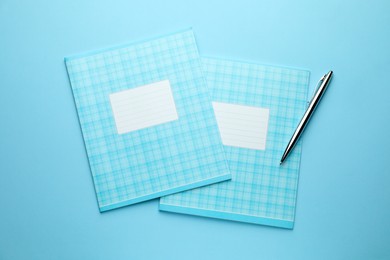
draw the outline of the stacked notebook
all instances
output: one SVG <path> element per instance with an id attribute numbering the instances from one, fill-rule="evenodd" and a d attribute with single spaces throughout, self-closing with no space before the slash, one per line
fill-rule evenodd
<path id="1" fill-rule="evenodd" d="M 210 58 L 200 58 L 192 29 L 146 41 L 65 58 L 66 65 L 72 88 L 87 152 L 100 211 L 104 211 L 160 197 L 160 210 L 288 228 L 293 228 L 297 192 L 301 147 L 299 142 L 283 166 L 279 165 L 281 155 L 306 107 L 309 78 L 309 71 Z"/>

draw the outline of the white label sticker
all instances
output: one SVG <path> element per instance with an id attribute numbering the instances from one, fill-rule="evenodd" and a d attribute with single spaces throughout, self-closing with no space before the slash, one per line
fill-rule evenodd
<path id="1" fill-rule="evenodd" d="M 239 105 L 217 102 L 213 102 L 213 106 L 221 136 L 222 141 L 224 145 L 245 148 L 260 150 L 266 150 L 266 143 L 268 126 L 269 116 L 269 109 L 265 108 Z"/>
<path id="2" fill-rule="evenodd" d="M 170 85 L 169 80 L 165 80 L 154 83 L 110 94 L 109 96 L 118 134 L 122 134 L 157 125 L 172 121 L 177 120 L 178 116 Z"/>

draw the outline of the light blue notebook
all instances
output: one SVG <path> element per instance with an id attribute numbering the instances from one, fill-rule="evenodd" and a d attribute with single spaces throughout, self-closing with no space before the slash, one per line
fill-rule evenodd
<path id="1" fill-rule="evenodd" d="M 64 58 L 72 88 L 87 152 L 100 211 L 104 211 L 178 192 L 230 179 L 231 175 L 229 172 L 212 106 L 209 92 L 202 71 L 200 59 L 192 30 L 186 31 L 147 41 L 72 57 Z"/>
<path id="2" fill-rule="evenodd" d="M 213 105 L 230 170 L 232 174 L 232 180 L 164 197 L 160 201 L 160 210 L 260 224 L 293 229 L 301 152 L 301 143 L 299 142 L 287 160 L 280 166 L 280 159 L 288 142 L 307 106 L 307 97 L 309 78 L 309 72 L 304 70 L 268 66 L 224 60 L 205 58 L 202 62 L 208 85 L 212 91 Z"/>

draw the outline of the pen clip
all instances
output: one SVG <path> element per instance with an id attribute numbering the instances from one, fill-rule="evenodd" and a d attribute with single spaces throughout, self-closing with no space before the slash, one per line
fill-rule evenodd
<path id="1" fill-rule="evenodd" d="M 313 94 L 310 100 L 310 101 L 307 102 L 307 105 L 309 105 L 313 99 L 315 95 L 320 87 L 322 83 L 325 79 L 325 78 L 327 75 L 328 74 L 324 74 L 320 79 L 317 84 L 316 89 L 315 89 Z"/>
<path id="2" fill-rule="evenodd" d="M 317 92 L 320 87 L 322 83 L 325 79 L 327 75 L 328 74 L 324 74 L 318 82 L 316 88 L 316 89 L 313 96 L 314 96 L 316 92 Z"/>

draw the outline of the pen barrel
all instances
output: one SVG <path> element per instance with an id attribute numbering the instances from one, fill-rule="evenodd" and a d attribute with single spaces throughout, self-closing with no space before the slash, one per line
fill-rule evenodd
<path id="1" fill-rule="evenodd" d="M 321 84 L 318 88 L 311 101 L 310 102 L 308 107 L 306 111 L 300 121 L 293 135 L 290 140 L 282 157 L 281 162 L 282 163 L 294 147 L 304 130 L 307 124 L 319 103 L 329 84 L 332 77 L 333 73 L 334 72 L 330 71 L 320 80 L 322 80 Z"/>
<path id="2" fill-rule="evenodd" d="M 306 126 L 307 123 L 316 108 L 327 88 L 329 84 L 332 77 L 333 73 L 334 72 L 330 71 L 325 75 L 324 79 L 321 84 L 317 90 L 310 103 L 304 115 L 301 120 L 302 122 L 305 118 L 306 119 L 305 122 L 307 122 L 303 125 Z"/>

